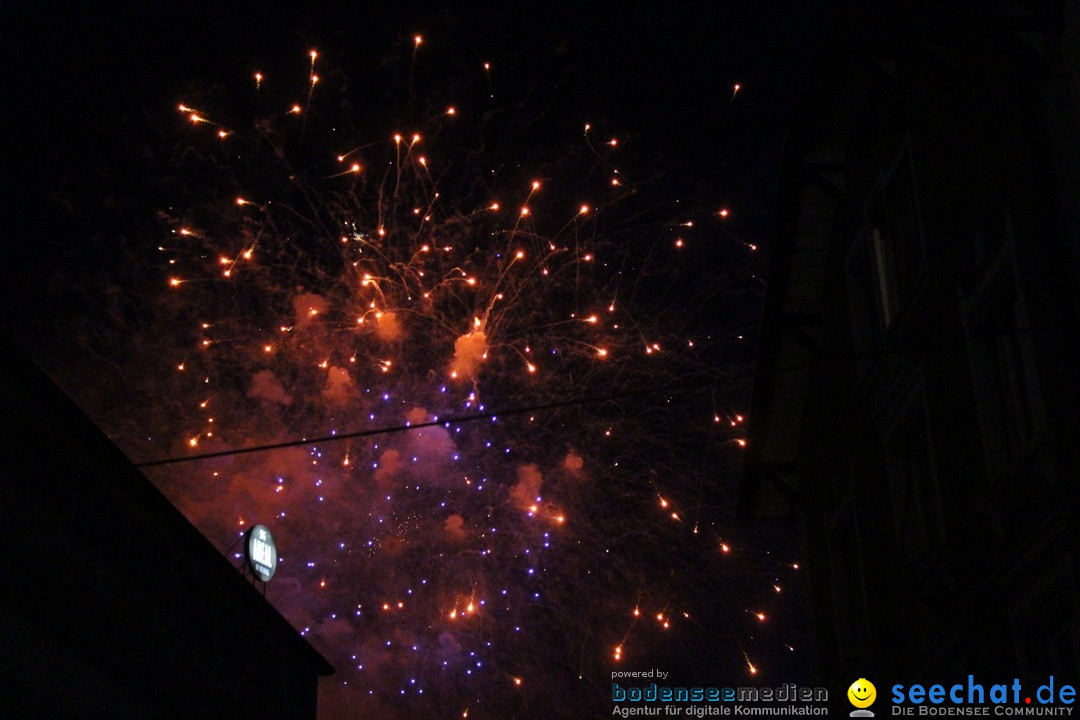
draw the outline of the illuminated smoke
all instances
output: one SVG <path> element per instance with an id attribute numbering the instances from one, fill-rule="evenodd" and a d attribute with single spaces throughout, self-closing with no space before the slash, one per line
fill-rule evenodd
<path id="1" fill-rule="evenodd" d="M 377 316 L 376 325 L 376 333 L 380 340 L 387 342 L 399 342 L 404 336 L 405 332 L 403 324 L 396 313 L 389 311 L 381 313 Z"/>
<path id="2" fill-rule="evenodd" d="M 323 398 L 333 405 L 341 406 L 347 404 L 355 395 L 355 383 L 348 370 L 340 367 L 330 367 L 322 393 Z"/>
<path id="3" fill-rule="evenodd" d="M 263 369 L 256 372 L 252 377 L 250 386 L 247 392 L 248 397 L 286 406 L 290 405 L 292 400 L 272 370 Z"/>
<path id="4" fill-rule="evenodd" d="M 455 514 L 449 516 L 444 524 L 444 529 L 449 540 L 457 542 L 464 540 L 466 536 L 466 532 L 464 529 L 464 520 L 461 515 Z"/>
<path id="5" fill-rule="evenodd" d="M 584 466 L 584 458 L 573 450 L 569 450 L 563 461 L 563 467 L 573 474 L 577 474 L 581 472 Z"/>
<path id="6" fill-rule="evenodd" d="M 454 353 L 450 368 L 450 375 L 454 378 L 468 380 L 475 378 L 488 352 L 488 337 L 483 331 L 477 330 L 457 338 L 454 344 Z"/>
<path id="7" fill-rule="evenodd" d="M 540 494 L 543 481 L 543 477 L 536 464 L 530 463 L 517 468 L 518 482 L 510 489 L 510 496 L 515 505 L 523 508 L 533 506 Z"/>

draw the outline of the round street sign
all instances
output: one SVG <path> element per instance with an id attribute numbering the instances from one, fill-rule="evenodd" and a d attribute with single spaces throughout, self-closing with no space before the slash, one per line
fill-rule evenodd
<path id="1" fill-rule="evenodd" d="M 264 582 L 268 581 L 273 577 L 277 563 L 277 551 L 271 533 L 264 525 L 258 524 L 251 528 L 248 534 L 246 545 L 247 562 L 255 577 Z"/>

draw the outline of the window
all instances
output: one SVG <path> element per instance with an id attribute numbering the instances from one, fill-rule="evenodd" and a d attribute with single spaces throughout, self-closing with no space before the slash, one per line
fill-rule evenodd
<path id="1" fill-rule="evenodd" d="M 1005 237 L 982 279 L 967 302 L 966 320 L 972 377 L 988 472 L 991 477 L 999 477 L 1031 457 L 1043 426 L 1043 410 L 1029 319 L 1016 265 L 1010 224 L 1006 222 Z"/>
<path id="2" fill-rule="evenodd" d="M 880 346 L 889 330 L 896 324 L 916 293 L 922 278 L 925 255 L 920 224 L 914 172 L 909 143 L 905 142 L 890 165 L 883 169 L 868 198 L 864 213 L 864 226 L 848 256 L 847 267 L 851 291 L 852 326 L 857 347 L 864 352 Z"/>
<path id="3" fill-rule="evenodd" d="M 889 310 L 892 320 L 886 320 L 886 325 L 896 318 L 903 306 L 909 302 L 917 287 L 922 275 L 924 260 L 924 250 L 919 227 L 913 168 L 909 145 L 905 143 L 881 189 L 879 203 L 871 217 L 876 226 L 875 231 L 879 238 L 880 250 L 884 263 L 879 275 L 879 282 L 889 290 Z"/>
<path id="4" fill-rule="evenodd" d="M 900 557 L 909 567 L 923 566 L 929 558 L 936 557 L 943 541 L 941 504 L 930 444 L 921 402 L 916 410 L 904 420 L 904 426 L 893 441 L 888 444 L 886 459 L 890 497 Z"/>

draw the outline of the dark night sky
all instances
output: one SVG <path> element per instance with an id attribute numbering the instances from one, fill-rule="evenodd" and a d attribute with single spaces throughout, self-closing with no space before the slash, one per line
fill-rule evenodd
<path id="1" fill-rule="evenodd" d="M 348 102 L 362 114 L 366 103 L 379 103 L 383 115 L 394 115 L 394 103 L 408 97 L 408 79 L 391 59 L 409 55 L 414 33 L 425 37 L 413 82 L 426 88 L 442 80 L 448 97 L 474 82 L 481 62 L 491 61 L 494 102 L 512 104 L 520 143 L 525 164 L 579 135 L 585 121 L 620 137 L 643 167 L 655 168 L 659 179 L 691 204 L 732 208 L 732 230 L 742 241 L 767 245 L 784 133 L 828 23 L 832 2 L 810 7 L 796 0 L 693 4 L 535 3 L 521 8 L 505 3 L 489 12 L 448 7 L 410 11 L 398 4 L 323 4 L 311 9 L 142 4 L 125 8 L 7 7 L 2 11 L 7 155 L 6 218 L 0 263 L 0 325 L 79 402 L 92 406 L 113 394 L 123 381 L 102 354 L 80 363 L 80 345 L 67 340 L 83 324 L 134 303 L 116 300 L 125 273 L 111 269 L 158 228 L 155 211 L 169 201 L 151 179 L 162 173 L 161 139 L 176 124 L 176 106 L 192 83 L 235 82 L 258 69 L 277 76 L 302 68 L 308 48 L 318 48 L 333 71 L 348 79 Z M 732 103 L 733 84 L 743 87 Z"/>
<path id="2" fill-rule="evenodd" d="M 145 185 L 140 174 L 153 127 L 190 81 L 215 79 L 277 64 L 285 68 L 304 47 L 321 47 L 349 75 L 353 91 L 364 86 L 364 71 L 421 32 L 432 52 L 455 58 L 459 75 L 474 63 L 495 59 L 494 89 L 575 130 L 584 121 L 608 125 L 656 154 L 691 189 L 705 186 L 720 202 L 739 208 L 742 231 L 760 238 L 768 232 L 781 140 L 804 74 L 827 24 L 828 6 L 775 0 L 769 2 L 690 4 L 668 7 L 616 3 L 503 5 L 488 13 L 443 8 L 412 12 L 396 4 L 333 4 L 301 9 L 293 7 L 209 7 L 198 3 L 167 6 L 133 4 L 122 9 L 35 7 L 5 8 L 7 142 L 11 143 L 8 200 L 16 210 L 8 229 L 26 242 L 6 244 L 6 250 L 43 265 L 65 260 L 73 233 L 87 243 L 86 232 L 125 223 L 118 217 Z M 734 82 L 744 87 L 736 104 L 726 110 Z"/>
<path id="3" fill-rule="evenodd" d="M 175 128 L 175 107 L 192 85 L 245 81 L 256 68 L 280 76 L 296 71 L 308 48 L 317 47 L 347 81 L 350 105 L 364 115 L 369 104 L 379 105 L 381 116 L 404 117 L 407 82 L 391 58 L 406 56 L 414 33 L 426 37 L 416 83 L 434 87 L 444 84 L 449 102 L 462 102 L 454 91 L 475 83 L 477 66 L 491 60 L 493 104 L 510 104 L 512 121 L 528 127 L 496 127 L 503 136 L 522 138 L 520 156 L 524 164 L 558 153 L 586 121 L 630 144 L 641 167 L 692 205 L 733 208 L 729 229 L 740 240 L 767 249 L 783 137 L 835 3 L 770 2 L 693 4 L 661 8 L 642 3 L 537 4 L 475 12 L 443 6 L 415 11 L 396 4 L 324 4 L 317 7 L 211 6 L 203 3 L 99 8 L 40 5 L 4 9 L 8 133 L 7 237 L 3 245 L 0 317 L 9 334 L 85 406 L 122 384 L 109 359 L 97 364 L 68 340 L 90 319 L 119 311 L 129 323 L 131 298 L 116 289 L 131 284 L 116 272 L 158 227 L 155 211 L 173 200 L 153 181 L 167 169 L 163 138 Z M 733 84 L 743 87 L 732 103 Z"/>

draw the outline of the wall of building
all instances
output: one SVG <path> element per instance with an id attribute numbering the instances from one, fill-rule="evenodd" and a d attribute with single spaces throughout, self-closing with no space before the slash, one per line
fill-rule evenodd
<path id="1" fill-rule="evenodd" d="M 333 670 L 220 554 L 36 368 L 9 347 L 0 356 L 0 673 L 0 706 L 9 717 L 140 717 L 173 718 L 242 717 L 315 718 L 317 677 Z"/>
<path id="2" fill-rule="evenodd" d="M 791 512 L 803 521 L 821 671 L 827 677 L 943 678 L 975 673 L 1036 678 L 1080 671 L 1076 550 L 1080 469 L 1073 447 L 1080 425 L 1080 335 L 1080 261 L 1077 97 L 1077 12 L 1066 4 L 1038 11 L 1019 6 L 875 6 L 840 21 L 788 142 L 759 366 L 750 418 L 752 445 L 743 503 L 748 514 Z"/>

